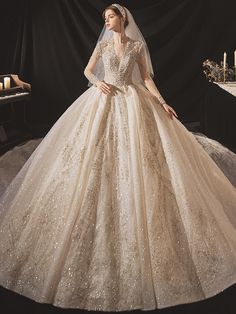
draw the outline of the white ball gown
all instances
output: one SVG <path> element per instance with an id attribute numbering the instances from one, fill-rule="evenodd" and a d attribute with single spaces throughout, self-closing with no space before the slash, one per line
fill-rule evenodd
<path id="1" fill-rule="evenodd" d="M 0 285 L 41 303 L 51 303 L 58 307 L 108 311 L 121 311 L 137 309 L 149 310 L 202 300 L 215 295 L 236 282 L 236 189 L 196 139 L 177 118 L 171 119 L 158 100 L 141 84 L 132 84 L 131 72 L 140 52 L 138 43 L 129 39 L 124 55 L 119 61 L 110 41 L 101 48 L 105 71 L 105 81 L 114 85 L 116 95 L 105 95 L 94 85 L 81 94 L 56 122 L 0 197 Z"/>

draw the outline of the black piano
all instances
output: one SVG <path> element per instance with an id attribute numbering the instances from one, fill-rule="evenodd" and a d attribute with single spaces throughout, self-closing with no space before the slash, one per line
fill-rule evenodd
<path id="1" fill-rule="evenodd" d="M 31 97 L 31 85 L 28 83 L 21 80 L 17 74 L 5 74 L 0 76 L 0 155 L 7 151 L 9 149 L 29 138 L 30 136 L 27 130 L 26 115 L 26 106 L 29 105 Z M 6 77 L 9 85 L 4 84 Z"/>
<path id="2" fill-rule="evenodd" d="M 0 105 L 5 103 L 14 102 L 21 100 L 28 99 L 30 96 L 31 89 L 31 85 L 19 79 L 18 75 L 14 74 L 7 74 L 5 75 L 0 75 L 0 81 L 3 85 L 3 89 L 0 89 Z M 4 78 L 9 78 L 10 80 L 10 88 L 5 88 L 4 83 Z"/>

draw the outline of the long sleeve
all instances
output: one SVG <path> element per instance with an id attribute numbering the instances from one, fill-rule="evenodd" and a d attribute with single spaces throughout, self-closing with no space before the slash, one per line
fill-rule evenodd
<path id="1" fill-rule="evenodd" d="M 147 69 L 145 54 L 143 44 L 141 44 L 140 47 L 137 59 L 137 61 L 139 68 L 141 76 L 147 88 L 153 95 L 157 97 L 158 101 L 162 104 L 165 104 L 166 102 L 157 88 L 150 74 Z"/>
<path id="2" fill-rule="evenodd" d="M 101 56 L 101 50 L 100 45 L 98 42 L 89 60 L 87 65 L 84 70 L 84 74 L 89 81 L 93 84 L 96 85 L 96 84 L 99 80 L 97 76 L 95 74 L 94 76 L 93 70 L 97 62 Z"/>

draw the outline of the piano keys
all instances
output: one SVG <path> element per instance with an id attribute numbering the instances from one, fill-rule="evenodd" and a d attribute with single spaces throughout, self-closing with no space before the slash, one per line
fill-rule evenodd
<path id="1" fill-rule="evenodd" d="M 0 105 L 3 104 L 10 103 L 23 100 L 26 100 L 30 98 L 31 90 L 31 86 L 30 84 L 19 79 L 18 75 L 14 74 L 8 74 L 4 75 L 0 75 L 0 83 L 3 83 L 3 87 L 4 85 L 4 78 L 9 76 L 10 80 L 10 88 L 0 90 Z"/>

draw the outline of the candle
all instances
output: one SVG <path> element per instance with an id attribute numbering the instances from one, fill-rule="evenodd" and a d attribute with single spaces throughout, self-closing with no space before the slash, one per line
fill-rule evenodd
<path id="1" fill-rule="evenodd" d="M 226 52 L 224 52 L 223 66 L 223 68 L 226 68 Z"/>
<path id="2" fill-rule="evenodd" d="M 9 89 L 10 87 L 10 77 L 5 77 L 4 80 L 4 87 L 5 89 Z"/>
<path id="3" fill-rule="evenodd" d="M 236 49 L 234 52 L 234 65 L 236 68 Z"/>
<path id="4" fill-rule="evenodd" d="M 3 83 L 0 82 L 0 90 L 4 89 L 3 88 Z"/>

